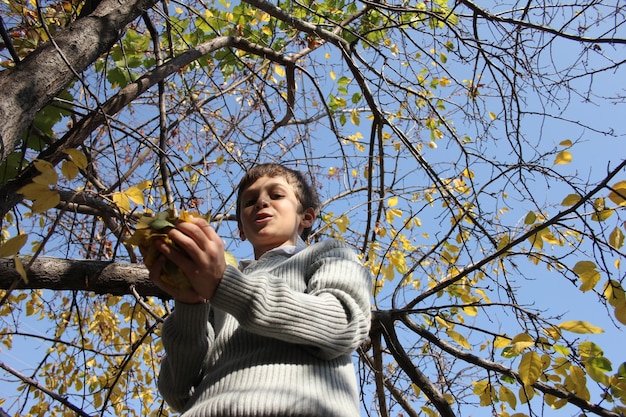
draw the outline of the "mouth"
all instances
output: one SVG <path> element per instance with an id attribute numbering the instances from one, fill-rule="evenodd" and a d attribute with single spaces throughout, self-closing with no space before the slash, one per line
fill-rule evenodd
<path id="1" fill-rule="evenodd" d="M 272 217 L 270 214 L 264 213 L 258 213 L 255 217 L 255 222 L 258 223 L 262 223 L 266 221 Z"/>

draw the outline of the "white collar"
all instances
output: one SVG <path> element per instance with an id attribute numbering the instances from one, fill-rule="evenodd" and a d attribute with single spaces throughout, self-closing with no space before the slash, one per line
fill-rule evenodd
<path id="1" fill-rule="evenodd" d="M 264 253 L 259 259 L 255 260 L 252 259 L 240 261 L 240 270 L 242 270 L 249 265 L 261 259 L 266 257 L 275 255 L 284 254 L 288 256 L 292 256 L 301 251 L 307 248 L 307 245 L 302 238 L 298 235 L 297 240 L 295 245 L 286 245 L 277 247 L 270 250 Z"/>

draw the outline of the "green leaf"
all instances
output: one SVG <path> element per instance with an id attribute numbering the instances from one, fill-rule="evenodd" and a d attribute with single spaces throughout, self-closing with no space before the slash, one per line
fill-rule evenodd
<path id="1" fill-rule="evenodd" d="M 150 228 L 154 229 L 155 230 L 162 230 L 162 229 L 170 227 L 171 228 L 175 227 L 175 225 L 167 220 L 165 219 L 158 218 L 156 219 L 150 223 Z"/>
<path id="2" fill-rule="evenodd" d="M 585 361 L 585 369 L 590 377 L 595 381 L 603 384 L 608 386 L 608 377 L 606 374 L 612 370 L 611 362 L 606 358 L 602 357 L 600 358 L 591 358 Z"/>
<path id="3" fill-rule="evenodd" d="M 583 359 L 592 358 L 598 358 L 604 356 L 604 352 L 599 346 L 592 342 L 588 341 L 584 341 L 579 344 L 577 349 L 579 354 Z"/>

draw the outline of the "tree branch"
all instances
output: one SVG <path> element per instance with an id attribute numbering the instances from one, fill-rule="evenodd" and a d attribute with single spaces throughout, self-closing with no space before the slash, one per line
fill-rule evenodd
<path id="1" fill-rule="evenodd" d="M 6 258 L 0 258 L 0 289 L 8 289 L 17 280 L 16 289 L 80 290 L 93 292 L 97 294 L 107 294 L 120 295 L 133 294 L 133 287 L 140 296 L 156 296 L 166 300 L 171 297 L 157 288 L 149 278 L 147 269 L 141 264 L 128 264 L 113 262 L 89 260 L 72 260 L 44 257 L 40 257 L 33 261 L 27 272 L 28 283 L 24 282 L 16 270 L 12 259 Z"/>

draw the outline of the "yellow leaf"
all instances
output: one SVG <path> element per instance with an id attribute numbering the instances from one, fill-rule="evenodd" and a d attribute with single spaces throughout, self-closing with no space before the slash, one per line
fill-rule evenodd
<path id="1" fill-rule="evenodd" d="M 357 109 L 353 109 L 350 114 L 350 119 L 352 124 L 356 126 L 359 126 L 360 124 L 360 114 Z"/>
<path id="2" fill-rule="evenodd" d="M 607 219 L 612 215 L 614 210 L 606 208 L 605 199 L 603 198 L 597 198 L 593 203 L 595 211 L 591 218 L 594 222 L 595 221 L 601 222 Z"/>
<path id="3" fill-rule="evenodd" d="M 517 405 L 517 399 L 514 393 L 508 388 L 502 385 L 499 389 L 499 396 L 501 400 L 509 404 L 509 406 L 513 409 L 515 409 Z"/>
<path id="4" fill-rule="evenodd" d="M 275 73 L 280 77 L 284 78 L 285 76 L 285 71 L 284 67 L 277 65 L 274 68 Z"/>
<path id="5" fill-rule="evenodd" d="M 626 300 L 621 301 L 623 302 L 617 304 L 615 307 L 614 314 L 617 320 L 621 323 L 625 325 L 626 325 Z"/>
<path id="6" fill-rule="evenodd" d="M 0 246 L 0 258 L 5 257 L 10 257 L 18 254 L 22 247 L 27 243 L 28 235 L 24 234 L 20 234 L 10 239 Z"/>
<path id="7" fill-rule="evenodd" d="M 566 405 L 567 404 L 567 400 L 555 396 L 551 394 L 545 394 L 544 397 L 544 402 L 548 405 L 553 409 L 559 409 Z"/>
<path id="8" fill-rule="evenodd" d="M 567 385 L 572 386 L 572 392 L 575 392 L 578 397 L 588 401 L 590 400 L 590 394 L 588 390 L 586 385 L 586 381 L 587 381 L 585 372 L 581 368 L 577 366 L 572 366 L 570 369 L 570 373 L 569 377 L 566 381 Z"/>
<path id="9" fill-rule="evenodd" d="M 543 249 L 543 240 L 542 235 L 544 234 L 545 230 L 546 229 L 541 229 L 543 230 L 538 230 L 533 234 L 528 237 L 528 241 L 532 244 L 533 247 L 539 250 Z"/>
<path id="10" fill-rule="evenodd" d="M 144 203 L 144 196 L 142 192 L 139 188 L 135 187 L 129 187 L 131 188 L 127 189 L 124 193 L 128 199 L 135 203 L 139 205 L 143 205 Z"/>
<path id="11" fill-rule="evenodd" d="M 612 186 L 609 195 L 609 199 L 616 204 L 621 206 L 626 204 L 626 181 L 620 181 Z"/>
<path id="12" fill-rule="evenodd" d="M 626 294 L 624 290 L 619 282 L 615 280 L 609 280 L 604 290 L 604 295 L 605 299 L 609 302 L 609 304 L 615 307 L 622 302 L 626 301 Z"/>
<path id="13" fill-rule="evenodd" d="M 77 177 L 79 172 L 78 168 L 74 162 L 65 160 L 62 164 L 61 169 L 63 176 L 69 180 L 71 180 Z"/>
<path id="14" fill-rule="evenodd" d="M 332 80 L 335 80 L 336 78 L 336 73 L 335 75 L 334 71 L 331 70 L 329 73 L 330 76 Z"/>
<path id="15" fill-rule="evenodd" d="M 144 180 L 137 184 L 136 187 L 142 190 L 146 189 L 147 188 L 151 188 L 153 183 L 152 181 L 148 180 Z"/>
<path id="16" fill-rule="evenodd" d="M 594 334 L 603 333 L 604 331 L 603 329 L 593 325 L 585 321 L 573 320 L 575 321 L 570 321 L 564 322 L 559 324 L 558 327 L 564 330 L 580 334 Z"/>
<path id="17" fill-rule="evenodd" d="M 386 218 L 387 222 L 391 224 L 395 218 L 396 217 L 402 217 L 402 210 L 398 209 L 388 209 L 386 213 Z"/>
<path id="18" fill-rule="evenodd" d="M 403 252 L 399 251 L 393 251 L 389 256 L 390 261 L 398 272 L 398 273 L 402 274 L 406 274 L 407 268 L 406 259 Z"/>
<path id="19" fill-rule="evenodd" d="M 564 199 L 561 204 L 564 206 L 572 206 L 577 203 L 581 200 L 581 196 L 577 194 L 568 194 Z"/>
<path id="20" fill-rule="evenodd" d="M 563 164 L 567 164 L 571 162 L 572 160 L 572 154 L 568 151 L 565 150 L 558 153 L 556 157 L 554 163 L 556 165 Z"/>
<path id="21" fill-rule="evenodd" d="M 50 191 L 49 187 L 46 185 L 34 183 L 30 183 L 20 188 L 17 192 L 23 195 L 25 199 L 31 200 L 35 200 L 43 193 Z"/>
<path id="22" fill-rule="evenodd" d="M 347 227 L 350 223 L 350 222 L 349 218 L 345 215 L 340 216 L 342 217 L 337 218 L 334 222 L 339 230 L 340 230 L 340 232 L 344 233 L 347 231 Z"/>
<path id="23" fill-rule="evenodd" d="M 33 202 L 31 209 L 33 213 L 42 213 L 49 209 L 54 207 L 58 205 L 60 201 L 60 196 L 58 192 L 49 189 L 36 198 Z"/>
<path id="24" fill-rule="evenodd" d="M 130 209 L 130 203 L 128 199 L 124 193 L 122 192 L 117 192 L 112 195 L 113 202 L 121 209 L 125 211 L 129 211 Z"/>
<path id="25" fill-rule="evenodd" d="M 76 165 L 79 169 L 83 169 L 87 168 L 88 164 L 88 162 L 87 158 L 83 152 L 77 149 L 73 148 L 68 148 L 70 149 L 65 149 L 63 152 L 67 154 Z"/>
<path id="26" fill-rule="evenodd" d="M 492 404 L 495 397 L 495 390 L 491 384 L 488 380 L 483 380 L 478 382 L 474 383 L 473 392 L 476 395 L 480 398 L 480 406 L 488 406 Z"/>
<path id="27" fill-rule="evenodd" d="M 41 174 L 33 178 L 33 182 L 44 185 L 52 185 L 57 183 L 58 179 L 58 175 L 55 170 L 53 165 L 46 161 L 37 159 L 33 161 L 33 164 L 40 173 Z"/>
<path id="28" fill-rule="evenodd" d="M 511 348 L 508 353 L 511 355 L 517 355 L 526 349 L 535 345 L 535 341 L 530 335 L 525 333 L 522 333 L 517 335 L 512 339 L 510 344 Z"/>
<path id="29" fill-rule="evenodd" d="M 448 322 L 441 317 L 439 316 L 435 316 L 435 321 L 440 324 L 442 328 L 451 329 L 453 328 L 453 325 Z"/>
<path id="30" fill-rule="evenodd" d="M 535 383 L 539 378 L 541 374 L 542 366 L 542 360 L 539 354 L 533 351 L 531 351 L 524 354 L 521 359 L 519 365 L 518 372 L 524 386 L 529 386 Z"/>
<path id="31" fill-rule="evenodd" d="M 225 256 L 226 264 L 229 265 L 236 267 L 238 267 L 238 263 L 236 258 L 231 252 L 225 251 Z"/>
<path id="32" fill-rule="evenodd" d="M 522 386 L 519 390 L 518 396 L 520 399 L 520 403 L 524 404 L 528 403 L 534 396 L 535 392 L 533 388 L 531 387 Z"/>
<path id="33" fill-rule="evenodd" d="M 387 203 L 388 207 L 393 207 L 397 205 L 398 203 L 398 198 L 396 197 L 392 197 L 388 199 Z"/>
<path id="34" fill-rule="evenodd" d="M 496 337 L 493 343 L 493 344 L 495 348 L 503 348 L 509 345 L 511 341 L 511 339 L 505 337 L 497 336 Z"/>
<path id="35" fill-rule="evenodd" d="M 476 307 L 472 306 L 464 306 L 463 308 L 462 306 L 462 311 L 467 315 L 473 317 L 477 316 L 478 310 Z"/>
<path id="36" fill-rule="evenodd" d="M 489 112 L 489 116 L 491 119 L 492 120 L 496 120 L 497 117 L 495 113 L 491 112 Z"/>
<path id="37" fill-rule="evenodd" d="M 550 244 L 557 245 L 561 245 L 562 243 L 553 233 L 547 230 L 545 230 L 547 231 L 541 235 L 543 236 L 541 236 L 543 240 Z"/>
<path id="38" fill-rule="evenodd" d="M 582 283 L 580 287 L 581 291 L 585 292 L 593 289 L 600 280 L 600 273 L 596 269 L 596 264 L 590 261 L 578 261 L 574 267 L 573 270 L 578 276 Z"/>
<path id="39" fill-rule="evenodd" d="M 28 284 L 28 279 L 26 271 L 23 265 L 19 256 L 15 255 L 13 258 L 16 270 L 22 278 L 25 283 Z"/>
<path id="40" fill-rule="evenodd" d="M 567 147 L 572 146 L 572 141 L 568 139 L 564 140 L 559 143 L 559 145 Z"/>
<path id="41" fill-rule="evenodd" d="M 615 249 L 620 249 L 624 244 L 624 233 L 619 227 L 615 227 L 613 231 L 611 233 L 609 237 L 609 242 L 608 240 L 609 245 Z"/>
<path id="42" fill-rule="evenodd" d="M 527 225 L 531 225 L 536 221 L 537 217 L 535 212 L 533 211 L 529 211 L 526 216 L 524 220 L 524 223 Z"/>
<path id="43" fill-rule="evenodd" d="M 447 331 L 448 336 L 453 340 L 459 345 L 469 350 L 471 347 L 467 339 L 457 332 L 449 329 Z"/>

